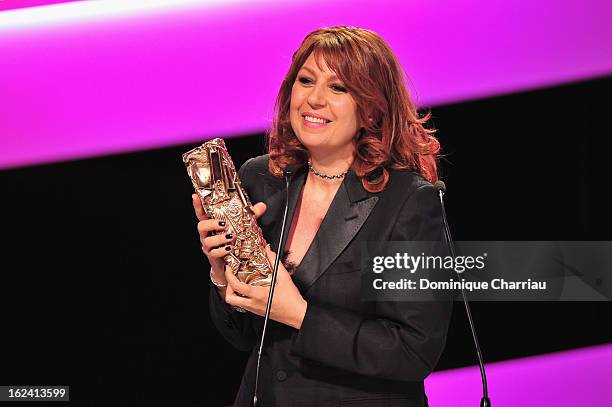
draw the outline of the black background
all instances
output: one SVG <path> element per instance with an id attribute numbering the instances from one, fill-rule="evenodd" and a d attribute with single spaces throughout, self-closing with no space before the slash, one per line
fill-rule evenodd
<path id="1" fill-rule="evenodd" d="M 231 404 L 248 354 L 233 350 L 217 333 L 208 317 L 208 264 L 200 249 L 190 197 L 192 191 L 180 155 L 198 143 L 163 149 L 3 171 L 0 175 L 2 245 L 0 292 L 2 351 L 0 355 L 0 385 L 71 385 L 72 405 L 195 405 L 218 406 Z M 442 179 L 447 183 L 447 211 L 455 240 L 610 240 L 610 201 L 607 191 L 610 127 L 609 96 L 612 92 L 612 77 L 569 85 L 432 108 L 434 127 L 443 146 Z M 489 362 L 610 342 L 612 335 L 609 320 L 612 307 L 609 303 L 472 303 L 472 308 L 485 358 Z M 457 303 L 439 370 L 475 364 L 475 356 L 462 305 Z M 257 134 L 225 140 L 237 166 L 248 158 L 263 153 L 263 134 Z"/>

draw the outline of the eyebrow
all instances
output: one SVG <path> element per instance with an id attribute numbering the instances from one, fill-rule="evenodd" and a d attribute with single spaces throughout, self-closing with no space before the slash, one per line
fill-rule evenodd
<path id="1" fill-rule="evenodd" d="M 312 73 L 312 74 L 316 76 L 316 75 L 315 71 L 307 66 L 304 66 L 300 69 L 304 69 Z M 329 80 L 339 80 L 339 78 L 334 74 L 329 77 Z"/>

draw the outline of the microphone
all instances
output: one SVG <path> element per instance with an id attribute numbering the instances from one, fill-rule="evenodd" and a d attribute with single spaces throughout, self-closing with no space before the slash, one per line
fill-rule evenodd
<path id="1" fill-rule="evenodd" d="M 295 170 L 296 166 L 287 166 L 283 173 L 285 181 L 286 199 L 284 212 L 281 227 L 280 236 L 276 253 L 276 257 L 274 263 L 270 289 L 267 302 L 261 339 L 258 353 L 253 401 L 253 407 L 256 407 L 258 400 L 257 395 L 261 356 L 263 349 L 264 341 L 272 303 L 275 285 L 277 277 L 279 263 L 283 252 L 285 243 L 284 232 L 286 225 L 289 203 L 289 189 L 291 178 Z"/>
<path id="2" fill-rule="evenodd" d="M 480 407 L 490 407 L 491 405 L 488 393 L 487 381 L 483 359 L 470 309 L 463 287 L 461 287 L 461 292 L 471 332 L 476 350 L 480 369 L 483 392 L 483 395 L 481 399 Z M 434 186 L 438 191 L 438 193 L 441 205 L 444 227 L 446 241 L 453 258 L 455 258 L 455 252 L 452 238 L 446 215 L 443 197 L 446 191 L 446 187 L 443 181 L 437 180 Z"/>

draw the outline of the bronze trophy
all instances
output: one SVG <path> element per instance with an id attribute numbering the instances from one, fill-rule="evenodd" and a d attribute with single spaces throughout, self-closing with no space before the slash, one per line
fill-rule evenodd
<path id="1" fill-rule="evenodd" d="M 231 233 L 236 237 L 231 250 L 224 258 L 226 265 L 230 267 L 239 280 L 253 286 L 265 286 L 271 284 L 272 268 L 266 256 L 264 248 L 266 244 L 261 230 L 256 221 L 250 201 L 242 187 L 236 170 L 223 140 L 219 138 L 215 138 L 183 154 L 182 157 L 195 190 L 201 200 L 204 211 L 209 218 L 227 222 L 227 232 L 221 233 Z"/>

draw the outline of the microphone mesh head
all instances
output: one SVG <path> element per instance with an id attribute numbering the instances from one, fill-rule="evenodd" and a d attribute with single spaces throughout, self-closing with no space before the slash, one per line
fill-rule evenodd
<path id="1" fill-rule="evenodd" d="M 434 185 L 435 188 L 436 186 L 436 189 L 441 190 L 444 194 L 446 191 L 446 187 L 444 182 L 440 180 L 438 180 Z"/>

